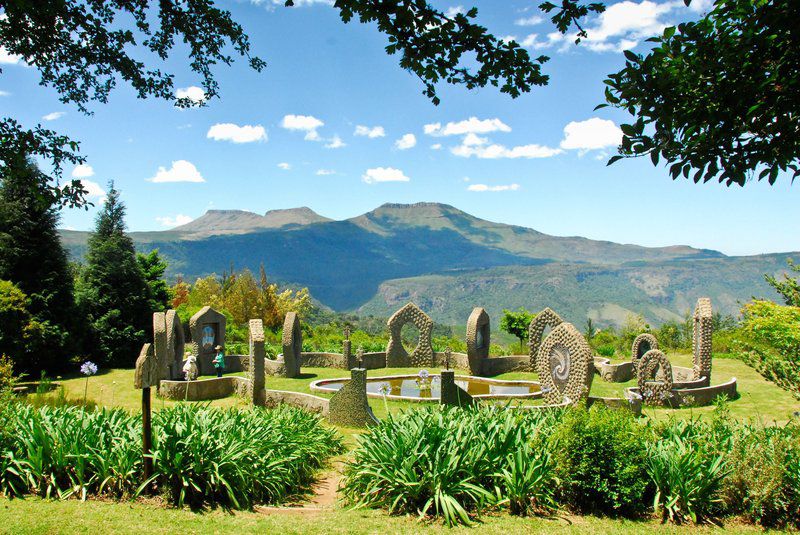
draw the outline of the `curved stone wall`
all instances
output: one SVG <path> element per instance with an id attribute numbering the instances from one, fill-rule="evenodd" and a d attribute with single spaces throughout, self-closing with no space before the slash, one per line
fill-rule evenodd
<path id="1" fill-rule="evenodd" d="M 227 376 L 219 378 L 215 377 L 193 381 L 173 381 L 162 380 L 160 385 L 159 396 L 165 399 L 174 400 L 203 401 L 225 398 L 235 394 L 245 396 L 249 382 L 246 378 L 237 376 Z"/>
<path id="2" fill-rule="evenodd" d="M 601 357 L 595 357 L 593 361 L 595 372 L 599 374 L 602 379 L 607 382 L 627 382 L 635 376 L 635 371 L 634 364 L 629 361 L 612 364 L 609 359 Z"/>

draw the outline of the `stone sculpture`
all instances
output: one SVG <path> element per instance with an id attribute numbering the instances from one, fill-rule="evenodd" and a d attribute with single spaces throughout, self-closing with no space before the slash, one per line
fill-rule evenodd
<path id="1" fill-rule="evenodd" d="M 712 362 L 712 346 L 713 328 L 712 305 L 710 298 L 698 298 L 693 318 L 693 379 L 697 380 L 705 376 L 710 381 Z"/>
<path id="2" fill-rule="evenodd" d="M 563 323 L 563 321 L 558 314 L 548 307 L 538 313 L 528 326 L 528 339 L 531 370 L 538 370 L 537 360 L 544 332 L 547 327 L 554 328 Z"/>
<path id="3" fill-rule="evenodd" d="M 330 399 L 328 418 L 331 424 L 347 427 L 363 428 L 378 423 L 368 403 L 366 388 L 366 380 L 367 370 L 362 368 L 353 368 L 351 372 L 351 380 L 345 383 L 343 387 Z"/>
<path id="4" fill-rule="evenodd" d="M 635 371 L 637 368 L 639 362 L 645 353 L 654 349 L 658 349 L 658 341 L 654 335 L 647 333 L 642 333 L 635 338 L 632 345 L 631 352 L 633 366 Z"/>
<path id="5" fill-rule="evenodd" d="M 673 377 L 671 365 L 665 354 L 661 350 L 653 349 L 644 354 L 638 365 L 637 380 L 639 391 L 645 403 L 652 404 L 663 405 L 668 404 L 672 396 L 671 392 L 673 387 Z"/>
<path id="6" fill-rule="evenodd" d="M 461 407 L 466 407 L 474 404 L 475 402 L 471 395 L 455 383 L 455 374 L 454 370 L 447 369 L 441 371 L 440 380 L 440 404 L 445 405 Z"/>
<path id="7" fill-rule="evenodd" d="M 302 353 L 302 333 L 299 318 L 295 312 L 287 312 L 283 327 L 282 346 L 286 377 L 294 378 L 300 376 Z"/>
<path id="8" fill-rule="evenodd" d="M 155 357 L 159 368 L 159 379 L 179 379 L 183 377 L 182 369 L 185 343 L 182 324 L 175 310 L 170 311 L 153 313 L 153 341 Z"/>
<path id="9" fill-rule="evenodd" d="M 187 381 L 193 381 L 197 379 L 199 375 L 199 370 L 197 364 L 196 357 L 193 355 L 189 355 L 186 360 L 182 369 L 184 374 Z"/>
<path id="10" fill-rule="evenodd" d="M 343 365 L 345 369 L 352 369 L 354 365 L 352 353 L 352 347 L 350 337 L 350 326 L 345 326 L 343 334 Z"/>
<path id="11" fill-rule="evenodd" d="M 386 367 L 403 367 L 414 366 L 418 367 L 433 366 L 433 359 L 434 355 L 431 340 L 433 322 L 430 317 L 426 314 L 413 303 L 409 303 L 393 314 L 387 323 L 390 331 L 390 336 L 386 352 Z M 413 323 L 419 331 L 419 339 L 417 345 L 410 356 L 403 346 L 401 336 L 402 327 L 408 322 Z"/>
<path id="12" fill-rule="evenodd" d="M 205 306 L 191 317 L 189 324 L 192 348 L 191 352 L 197 357 L 200 374 L 213 374 L 213 366 L 212 361 L 215 356 L 215 349 L 217 345 L 225 347 L 225 337 L 226 317 L 209 306 Z"/>
<path id="13" fill-rule="evenodd" d="M 537 361 L 537 369 L 545 402 L 549 404 L 559 404 L 565 401 L 574 404 L 585 402 L 588 397 L 593 377 L 593 362 L 591 349 L 583 336 L 572 324 L 563 322 L 553 329 L 541 344 Z"/>
<path id="14" fill-rule="evenodd" d="M 471 375 L 477 376 L 482 373 L 482 366 L 484 359 L 488 358 L 491 338 L 490 331 L 490 319 L 484 308 L 479 307 L 475 307 L 467 320 L 466 331 L 466 339 L 468 362 L 469 368 Z"/>
<path id="15" fill-rule="evenodd" d="M 159 367 L 155 355 L 152 344 L 145 342 L 135 363 L 134 384 L 135 389 L 145 389 L 157 386 L 160 379 L 159 374 Z"/>
<path id="16" fill-rule="evenodd" d="M 248 396 L 254 405 L 263 405 L 265 400 L 265 361 L 266 357 L 265 342 L 263 323 L 261 319 L 251 319 L 249 322 L 249 357 L 248 376 L 250 380 Z"/>

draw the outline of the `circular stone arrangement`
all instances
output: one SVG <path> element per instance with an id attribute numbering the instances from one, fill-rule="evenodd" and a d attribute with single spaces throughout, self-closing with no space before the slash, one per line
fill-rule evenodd
<path id="1" fill-rule="evenodd" d="M 671 364 L 664 353 L 659 350 L 655 349 L 647 352 L 641 359 L 638 366 L 637 381 L 639 391 L 645 403 L 662 405 L 667 404 L 671 396 L 671 392 L 673 387 L 673 377 Z"/>
<path id="2" fill-rule="evenodd" d="M 593 376 L 592 369 L 592 355 L 590 347 L 578 330 L 571 323 L 561 323 L 554 328 L 541 345 L 537 361 L 537 369 L 542 387 L 543 397 L 547 404 L 560 404 L 567 398 L 571 404 L 585 401 L 588 396 Z"/>
<path id="3" fill-rule="evenodd" d="M 640 361 L 645 354 L 651 350 L 657 349 L 659 348 L 657 339 L 654 335 L 647 333 L 643 333 L 636 337 L 633 342 L 631 351 L 632 361 L 635 372 Z"/>
<path id="4" fill-rule="evenodd" d="M 555 328 L 564 322 L 558 314 L 548 307 L 542 310 L 531 322 L 528 328 L 529 351 L 531 368 L 536 370 L 538 365 L 537 362 L 538 356 L 542 342 L 542 335 L 547 327 Z"/>

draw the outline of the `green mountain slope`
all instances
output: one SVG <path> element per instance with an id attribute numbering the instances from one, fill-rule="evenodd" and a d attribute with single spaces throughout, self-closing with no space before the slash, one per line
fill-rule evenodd
<path id="1" fill-rule="evenodd" d="M 642 314 L 654 326 L 671 319 L 680 320 L 685 312 L 693 308 L 697 297 L 710 296 L 716 310 L 728 314 L 737 314 L 741 303 L 756 297 L 775 298 L 775 293 L 764 281 L 764 273 L 779 273 L 785 270 L 788 253 L 747 257 L 672 261 L 634 265 L 606 266 L 553 263 L 539 266 L 506 266 L 453 274 L 432 275 L 386 281 L 380 287 L 378 293 L 357 311 L 365 314 L 386 315 L 408 301 L 413 301 L 430 313 L 435 321 L 447 324 L 463 324 L 474 306 L 486 307 L 496 327 L 503 308 L 515 309 L 522 306 L 535 312 L 548 305 L 569 321 L 581 325 L 590 317 L 599 325 L 622 324 L 630 313 Z"/>
<path id="2" fill-rule="evenodd" d="M 422 203 L 410 205 L 388 204 L 346 221 L 331 221 L 306 208 L 268 212 L 265 216 L 237 210 L 214 210 L 188 224 L 169 231 L 130 233 L 140 252 L 158 248 L 170 264 L 166 275 L 172 279 L 179 275 L 188 280 L 226 270 L 248 268 L 255 271 L 263 264 L 271 280 L 308 287 L 315 298 L 332 309 L 387 314 L 411 299 L 433 313 L 438 321 L 461 323 L 473 305 L 484 306 L 496 315 L 501 308 L 552 306 L 581 322 L 590 313 L 602 323 L 623 321 L 629 310 L 641 313 L 655 323 L 680 316 L 701 295 L 710 295 L 726 313 L 737 310 L 736 300 L 764 291 L 763 272 L 780 272 L 785 266 L 784 256 L 726 257 L 719 252 L 682 246 L 652 248 L 572 237 L 550 236 L 531 229 L 486 221 L 444 204 Z M 83 257 L 88 232 L 62 231 L 63 242 L 75 259 Z"/>

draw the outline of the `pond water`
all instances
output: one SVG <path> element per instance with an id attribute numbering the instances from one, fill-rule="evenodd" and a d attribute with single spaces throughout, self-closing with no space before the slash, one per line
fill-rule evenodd
<path id="1" fill-rule="evenodd" d="M 440 398 L 440 377 L 432 374 L 427 381 L 420 381 L 417 376 L 395 377 L 374 377 L 367 380 L 367 392 L 370 397 L 379 397 L 383 395 L 436 400 Z M 510 397 L 531 395 L 540 392 L 540 386 L 537 382 L 523 381 L 498 381 L 468 377 L 457 377 L 455 383 L 473 396 Z M 336 391 L 342 388 L 347 381 L 343 380 L 320 381 L 314 384 L 314 389 Z"/>

